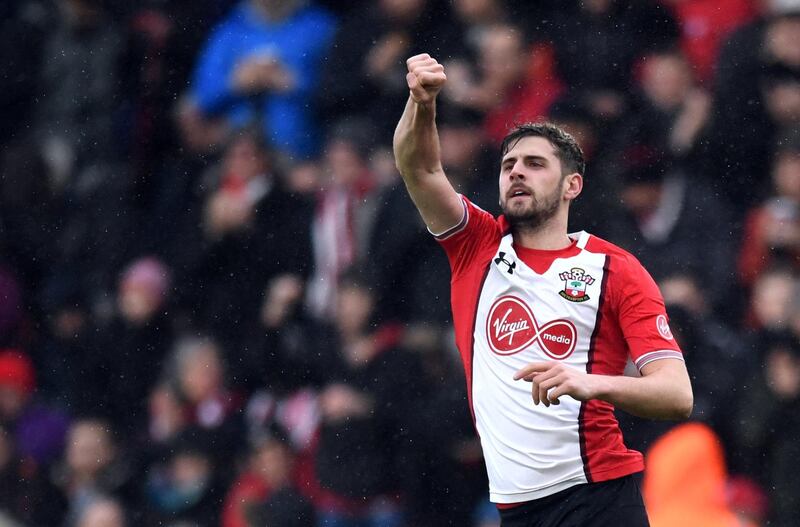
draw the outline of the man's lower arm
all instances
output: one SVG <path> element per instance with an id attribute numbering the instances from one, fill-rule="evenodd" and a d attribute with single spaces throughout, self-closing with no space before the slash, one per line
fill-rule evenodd
<path id="1" fill-rule="evenodd" d="M 611 403 L 616 407 L 636 416 L 654 419 L 679 420 L 687 418 L 691 412 L 693 401 L 690 385 L 688 388 L 670 378 L 655 375 L 639 377 L 596 375 L 592 375 L 596 383 L 596 398 Z"/>
<path id="2" fill-rule="evenodd" d="M 438 136 L 435 123 L 435 102 L 424 105 L 415 102 L 409 97 L 405 109 L 396 129 L 394 137 L 394 150 L 397 167 L 404 179 L 420 177 L 428 174 L 442 172 L 440 157 Z"/>

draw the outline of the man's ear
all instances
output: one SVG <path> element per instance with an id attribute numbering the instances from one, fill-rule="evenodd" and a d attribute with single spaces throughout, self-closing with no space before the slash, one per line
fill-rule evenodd
<path id="1" fill-rule="evenodd" d="M 578 173 L 574 173 L 567 175 L 564 179 L 564 198 L 570 200 L 570 201 L 576 199 L 582 191 L 583 185 L 583 177 Z"/>

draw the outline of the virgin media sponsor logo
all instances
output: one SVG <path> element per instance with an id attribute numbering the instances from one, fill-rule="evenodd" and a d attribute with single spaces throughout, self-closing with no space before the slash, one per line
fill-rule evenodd
<path id="1" fill-rule="evenodd" d="M 497 299 L 490 309 L 486 324 L 486 331 L 489 345 L 493 352 L 499 355 L 511 355 L 519 352 L 535 344 L 550 358 L 561 360 L 571 355 L 575 348 L 576 342 L 576 330 L 574 324 L 568 320 L 562 319 L 551 321 L 539 326 L 533 312 L 525 302 L 519 298 L 511 295 L 507 295 Z"/>

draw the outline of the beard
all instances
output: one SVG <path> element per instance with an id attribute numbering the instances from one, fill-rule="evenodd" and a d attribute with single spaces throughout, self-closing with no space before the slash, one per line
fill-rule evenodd
<path id="1" fill-rule="evenodd" d="M 531 193 L 531 203 L 525 206 L 507 207 L 507 201 L 500 203 L 502 211 L 513 232 L 534 232 L 538 230 L 557 214 L 561 199 L 561 187 L 559 184 L 553 192 L 540 198 Z"/>

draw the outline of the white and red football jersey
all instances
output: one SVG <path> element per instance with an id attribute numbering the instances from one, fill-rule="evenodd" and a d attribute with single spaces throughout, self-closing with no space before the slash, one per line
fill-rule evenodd
<path id="1" fill-rule="evenodd" d="M 625 447 L 612 404 L 598 400 L 580 402 L 568 396 L 560 397 L 560 405 L 533 405 L 530 383 L 512 379 L 516 371 L 532 361 L 556 360 L 591 374 L 622 375 L 629 356 L 638 368 L 654 360 L 683 357 L 670 332 L 663 301 L 655 282 L 633 256 L 610 243 L 583 232 L 571 235 L 572 245 L 557 251 L 534 250 L 515 246 L 504 217 L 496 219 L 464 198 L 465 215 L 458 226 L 436 237 L 448 254 L 451 268 L 451 299 L 457 343 L 466 372 L 470 406 L 487 465 L 491 501 L 500 504 L 518 503 L 547 496 L 577 484 L 610 480 L 643 470 L 642 454 Z"/>

